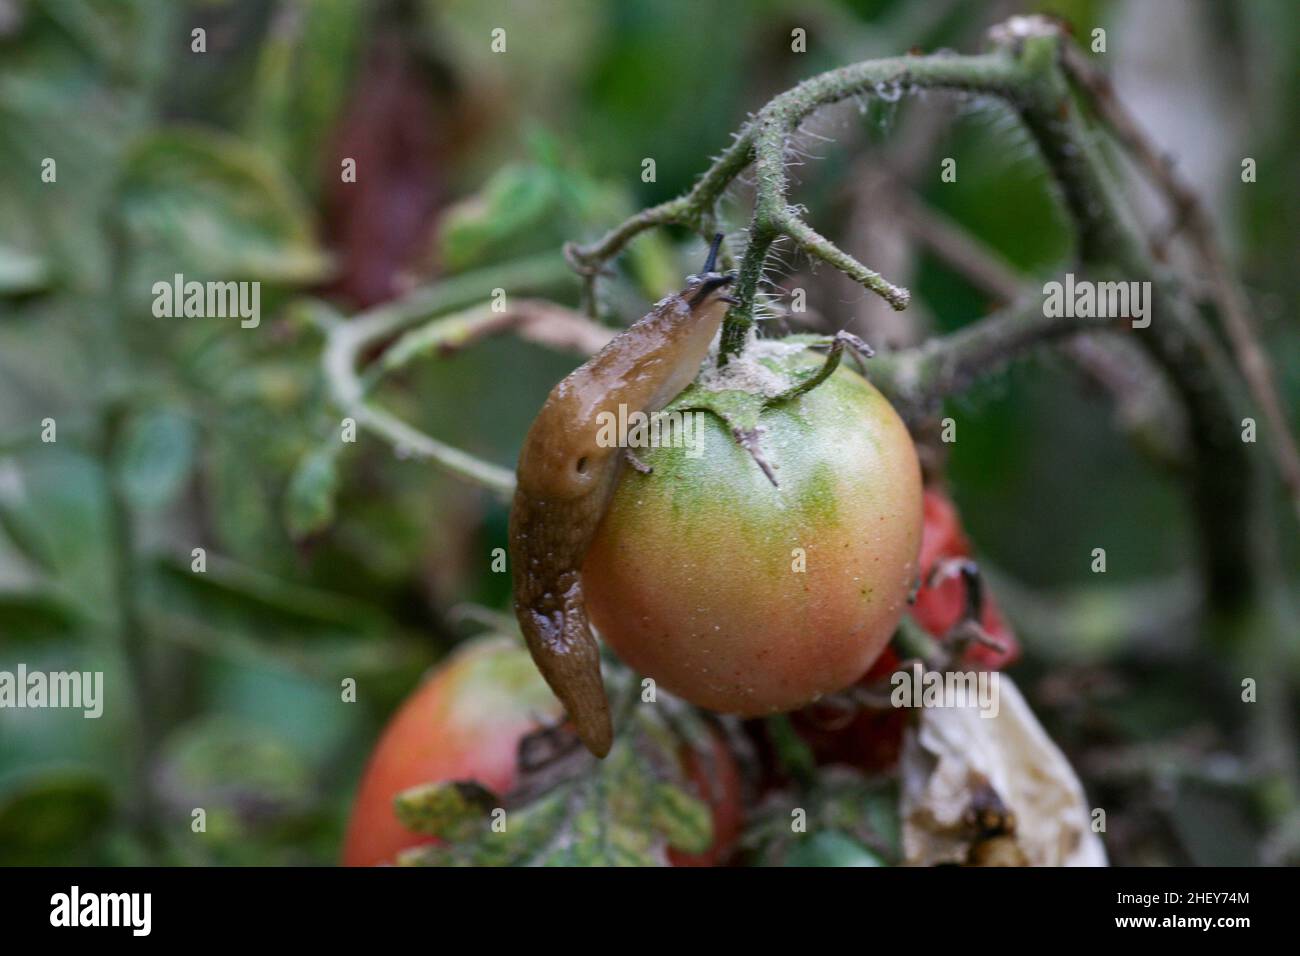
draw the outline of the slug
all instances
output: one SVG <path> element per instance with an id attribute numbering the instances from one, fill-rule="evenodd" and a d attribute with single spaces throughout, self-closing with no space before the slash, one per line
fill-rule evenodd
<path id="1" fill-rule="evenodd" d="M 597 444 L 599 414 L 604 411 L 659 411 L 694 380 L 733 298 L 725 294 L 735 275 L 715 272 L 721 234 L 714 238 L 702 273 L 688 278 L 685 289 L 666 298 L 553 388 L 526 436 L 517 466 L 517 484 L 510 517 L 509 542 L 516 614 L 532 658 L 569 715 L 583 744 L 597 757 L 605 757 L 613 742 L 613 728 L 601 673 L 598 647 L 587 620 L 581 574 L 582 563 L 617 484 L 625 450 Z"/>

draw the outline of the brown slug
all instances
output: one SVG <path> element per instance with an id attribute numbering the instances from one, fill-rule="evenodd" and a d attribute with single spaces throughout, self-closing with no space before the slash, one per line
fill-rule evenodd
<path id="1" fill-rule="evenodd" d="M 735 275 L 714 272 L 721 235 L 716 235 L 702 273 L 689 277 L 684 290 L 664 299 L 588 361 L 555 386 L 529 430 L 519 458 L 509 534 L 515 612 L 534 662 L 566 709 L 583 744 L 598 757 L 606 756 L 614 739 L 610 711 L 602 679 L 598 646 L 588 623 L 581 574 L 584 559 L 619 479 L 624 449 L 597 442 L 601 412 L 654 412 L 664 407 L 694 380 L 732 299 L 725 292 Z"/>

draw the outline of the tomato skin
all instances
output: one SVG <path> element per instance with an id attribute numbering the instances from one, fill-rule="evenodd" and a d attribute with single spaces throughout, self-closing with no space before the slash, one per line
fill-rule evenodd
<path id="1" fill-rule="evenodd" d="M 510 790 L 517 778 L 517 744 L 524 735 L 540 726 L 539 719 L 556 719 L 562 711 L 521 646 L 507 637 L 477 639 L 462 646 L 408 697 L 388 724 L 370 758 L 357 794 L 346 835 L 342 863 L 350 867 L 392 863 L 400 850 L 433 840 L 407 830 L 397 819 L 392 804 L 397 793 L 419 784 L 453 780 L 473 780 L 497 794 Z"/>
<path id="2" fill-rule="evenodd" d="M 685 769 L 696 789 L 696 794 L 710 805 L 713 831 L 713 845 L 702 854 L 688 854 L 669 847 L 667 854 L 670 864 L 676 867 L 708 867 L 722 865 L 732 854 L 741 836 L 743 827 L 743 783 L 739 767 L 721 735 L 715 731 L 709 756 L 711 766 L 706 767 L 700 756 L 688 748 L 683 749 L 682 758 Z"/>
<path id="3" fill-rule="evenodd" d="M 553 724 L 564 713 L 520 643 L 508 637 L 486 637 L 465 643 L 409 696 L 386 726 L 363 774 L 349 822 L 342 857 L 343 866 L 368 866 L 394 863 L 399 851 L 435 840 L 407 830 L 397 819 L 392 803 L 398 793 L 411 787 L 432 782 L 473 780 L 499 795 L 511 790 L 518 779 L 517 750 L 520 739 L 544 723 Z M 742 783 L 739 768 L 721 736 L 715 733 L 708 764 L 688 748 L 683 751 L 683 765 L 698 795 L 711 806 L 715 840 L 710 850 L 694 855 L 668 850 L 668 861 L 677 866 L 715 866 L 727 859 L 739 838 L 742 821 Z"/>
<path id="4" fill-rule="evenodd" d="M 920 555 L 921 585 L 910 612 L 918 624 L 934 637 L 943 637 L 960 620 L 966 605 L 966 588 L 959 575 L 947 577 L 931 586 L 927 582 L 936 564 L 946 559 L 968 557 L 972 552 L 955 504 L 939 490 L 927 489 L 924 495 L 924 530 Z M 1004 653 L 983 645 L 973 644 L 966 651 L 963 662 L 982 669 L 1001 669 L 1019 658 L 1019 645 L 990 591 L 985 587 L 981 624 L 986 632 L 1007 646 Z"/>
<path id="5" fill-rule="evenodd" d="M 883 650 L 901 617 L 915 576 L 921 533 L 921 481 L 915 449 L 903 423 L 884 397 L 856 373 L 842 365 L 828 380 L 799 397 L 765 411 L 760 418 L 761 445 L 781 484 L 776 489 L 716 416 L 704 414 L 703 453 L 693 456 L 684 448 L 637 449 L 652 475 L 626 469 L 583 566 L 588 613 L 603 637 L 632 668 L 698 706 L 748 717 L 791 710 L 855 682 Z M 795 570 L 802 553 L 805 571 Z"/>

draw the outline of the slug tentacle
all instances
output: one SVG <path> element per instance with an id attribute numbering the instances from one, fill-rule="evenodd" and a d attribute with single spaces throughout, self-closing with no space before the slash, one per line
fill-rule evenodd
<path id="1" fill-rule="evenodd" d="M 587 619 L 581 581 L 581 565 L 620 476 L 625 448 L 599 441 L 602 413 L 657 412 L 694 380 L 731 300 L 724 292 L 735 276 L 713 272 L 721 236 L 715 238 L 704 272 L 689 278 L 685 290 L 664 300 L 553 389 L 525 439 L 518 466 L 518 481 L 510 518 L 510 551 L 516 615 L 535 663 L 566 709 L 584 745 L 599 758 L 612 746 L 613 730 L 600 669 L 599 649 Z"/>

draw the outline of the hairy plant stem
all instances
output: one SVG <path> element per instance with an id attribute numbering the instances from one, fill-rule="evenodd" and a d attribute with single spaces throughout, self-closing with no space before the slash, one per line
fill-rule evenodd
<path id="1" fill-rule="evenodd" d="M 1257 494 L 1253 464 L 1236 430 L 1241 418 L 1241 396 L 1229 362 L 1173 278 L 1150 261 L 1137 228 L 1124 216 L 1105 166 L 1091 144 L 1059 63 L 1059 35 L 1038 35 L 1024 40 L 1022 57 L 1035 64 L 1039 77 L 1034 96 L 1023 99 L 1019 111 L 1062 190 L 1077 231 L 1079 259 L 1088 264 L 1114 267 L 1129 281 L 1151 281 L 1153 294 L 1151 327 L 1133 333 L 1167 374 L 1188 412 L 1192 452 L 1188 474 L 1193 509 L 1202 537 L 1201 555 L 1211 607 L 1233 616 L 1258 593 L 1257 559 L 1252 546 Z"/>
<path id="2" fill-rule="evenodd" d="M 799 248 L 845 272 L 898 309 L 906 308 L 910 295 L 816 232 L 787 200 L 786 160 L 791 142 L 803 120 L 820 107 L 887 89 L 893 94 L 922 88 L 995 94 L 1014 99 L 1028 87 L 1034 76 L 1019 59 L 1001 51 L 976 57 L 939 54 L 882 59 L 853 64 L 809 79 L 768 102 L 738 134 L 732 143 L 687 194 L 638 213 L 589 246 L 567 245 L 566 256 L 579 271 L 592 276 L 638 234 L 657 225 L 683 225 L 705 234 L 716 217 L 716 205 L 724 189 L 752 163 L 757 194 L 746 248 L 734 293 L 740 302 L 730 310 L 724 324 L 720 364 L 740 351 L 753 324 L 755 303 L 768 251 L 778 238 L 787 237 Z"/>
<path id="3" fill-rule="evenodd" d="M 1251 538 L 1255 494 L 1249 459 L 1235 433 L 1240 404 L 1230 367 L 1207 329 L 1170 277 L 1157 271 L 1115 197 L 1106 168 L 1090 144 L 1060 61 L 1062 38 L 1056 26 L 1040 18 L 1014 18 L 995 33 L 998 50 L 978 56 L 936 55 L 867 61 L 823 73 L 772 99 L 740 132 L 735 141 L 688 194 L 630 218 L 589 248 L 569 247 L 568 258 L 591 270 L 612 256 L 640 231 L 668 221 L 697 226 L 702 216 L 712 213 L 721 190 L 753 160 L 756 194 L 748 244 L 733 293 L 739 300 L 724 321 L 719 363 L 742 350 L 752 328 L 756 296 L 770 247 L 781 235 L 791 238 L 799 248 L 835 266 L 901 308 L 908 295 L 816 233 L 787 201 L 785 167 L 792 138 L 805 118 L 821 106 L 887 89 L 899 94 L 925 89 L 965 90 L 999 97 L 1016 110 L 1036 142 L 1061 191 L 1078 233 L 1078 259 L 1091 268 L 1113 268 L 1130 281 L 1153 281 L 1155 320 L 1137 336 L 1172 381 L 1176 392 L 1187 407 L 1194 452 L 1189 475 L 1192 503 L 1203 541 L 1202 553 L 1211 606 L 1232 612 L 1256 594 Z M 985 352 L 985 360 L 1001 361 L 994 352 Z"/>
<path id="4" fill-rule="evenodd" d="M 490 300 L 494 289 L 502 289 L 513 295 L 563 284 L 567 274 L 562 261 L 552 254 L 455 276 L 345 322 L 321 309 L 307 311 L 327 335 L 322 359 L 324 374 L 333 402 L 356 423 L 404 451 L 433 460 L 447 470 L 508 500 L 514 489 L 514 474 L 508 469 L 493 465 L 436 439 L 374 404 L 368 396 L 379 377 L 359 375 L 356 364 L 364 350 L 422 321 L 428 320 Z"/>
<path id="5" fill-rule="evenodd" d="M 1041 302 L 1035 299 L 1023 299 L 1005 310 L 985 318 L 949 335 L 929 340 L 919 346 L 878 356 L 869 363 L 869 378 L 906 413 L 929 414 L 945 398 L 963 391 L 980 378 L 997 372 L 1029 351 L 1087 331 L 1120 331 L 1124 326 L 1124 320 L 1102 318 L 1048 317 L 1042 314 Z"/>
<path id="6" fill-rule="evenodd" d="M 743 348 L 753 324 L 755 300 L 770 247 L 781 237 L 844 272 L 901 308 L 907 295 L 808 226 L 787 199 L 786 163 L 792 140 L 802 122 L 818 108 L 854 97 L 938 89 L 979 93 L 1002 98 L 1020 115 L 1058 184 L 1077 231 L 1077 258 L 1089 271 L 1113 270 L 1129 281 L 1152 281 L 1154 294 L 1152 326 L 1132 333 L 1169 377 L 1187 412 L 1193 450 L 1187 474 L 1193 509 L 1200 532 L 1209 606 L 1231 615 L 1258 593 L 1258 559 L 1251 546 L 1257 491 L 1251 462 L 1236 434 L 1241 408 L 1239 389 L 1224 354 L 1177 284 L 1148 258 L 1138 230 L 1129 223 L 1075 105 L 1061 58 L 1063 39 L 1055 25 L 1039 18 L 1014 18 L 995 32 L 996 50 L 979 56 L 940 54 L 883 59 L 854 64 L 813 77 L 771 100 L 740 130 L 735 139 L 687 194 L 636 214 L 589 246 L 566 246 L 569 263 L 591 278 L 639 232 L 671 222 L 702 231 L 713 226 L 719 196 L 752 163 L 757 191 L 747 245 L 734 292 L 740 302 L 730 310 L 723 327 L 720 363 Z M 891 364 L 903 388 L 927 387 L 947 395 L 985 369 L 1002 365 L 1016 351 L 1086 328 L 1075 320 L 1029 316 L 1020 321 L 995 317 L 913 353 L 876 359 L 877 366 Z M 508 474 L 432 441 L 366 404 L 352 366 L 360 347 L 402 327 L 410 320 L 410 303 L 351 322 L 332 333 L 326 363 L 339 405 L 360 410 L 359 422 L 428 454 L 461 475 L 502 492 L 509 487 Z M 459 279 L 428 292 L 416 311 L 456 308 L 451 288 Z"/>

